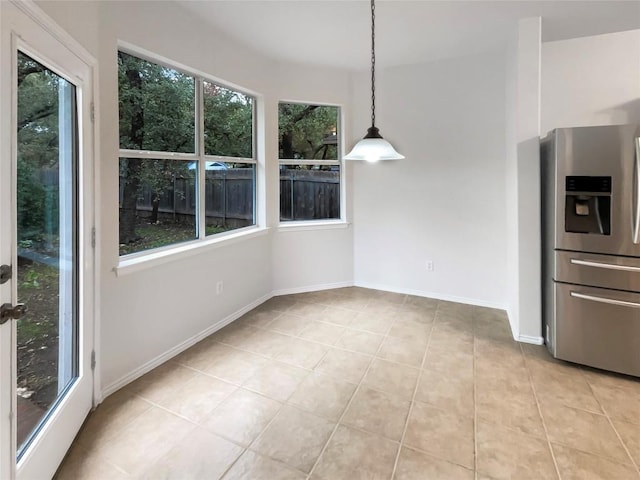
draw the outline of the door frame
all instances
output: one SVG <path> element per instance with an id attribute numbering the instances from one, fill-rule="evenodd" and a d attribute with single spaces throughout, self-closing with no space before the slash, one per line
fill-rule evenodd
<path id="1" fill-rule="evenodd" d="M 77 382 L 71 388 L 70 393 L 61 400 L 60 407 L 70 406 L 71 409 L 58 408 L 52 412 L 45 427 L 16 464 L 16 368 L 16 330 L 14 321 L 0 327 L 0 378 L 12 378 L 10 382 L 0 382 L 0 478 L 50 478 L 54 474 L 90 409 L 101 400 L 98 360 L 99 290 L 99 257 L 96 247 L 96 231 L 99 211 L 98 196 L 99 191 L 97 125 L 95 118 L 95 100 L 97 96 L 97 61 L 86 49 L 59 26 L 30 0 L 11 0 L 0 3 L 0 156 L 0 180 L 10 177 L 10 192 L 0 193 L 0 200 L 4 206 L 9 202 L 11 214 L 5 223 L 9 223 L 11 234 L 0 238 L 0 262 L 17 266 L 16 240 L 15 236 L 16 160 L 17 145 L 14 127 L 17 121 L 17 92 L 14 86 L 16 66 L 16 52 L 18 48 L 56 71 L 76 85 L 78 93 L 77 113 L 78 117 L 78 265 L 79 279 L 78 306 L 81 340 L 79 347 L 80 376 L 87 381 Z M 69 68 L 57 68 L 56 62 L 47 57 L 47 50 L 57 49 L 53 57 L 66 59 L 66 63 L 82 65 L 83 77 L 70 75 Z M 16 301 L 17 286 L 15 282 L 8 282 L 0 292 L 2 302 Z M 29 461 L 30 453 L 37 450 L 39 458 L 46 457 L 47 461 Z M 49 426 L 54 422 L 58 431 L 53 435 Z"/>

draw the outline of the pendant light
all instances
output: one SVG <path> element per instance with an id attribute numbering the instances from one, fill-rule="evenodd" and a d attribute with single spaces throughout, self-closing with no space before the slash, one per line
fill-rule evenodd
<path id="1" fill-rule="evenodd" d="M 367 134 L 353 148 L 349 154 L 343 157 L 344 160 L 365 160 L 370 162 L 374 162 L 380 160 L 389 160 L 404 159 L 405 157 L 397 152 L 392 145 L 381 136 L 378 129 L 375 125 L 375 5 L 374 0 L 371 0 L 371 127 L 367 129 Z"/>

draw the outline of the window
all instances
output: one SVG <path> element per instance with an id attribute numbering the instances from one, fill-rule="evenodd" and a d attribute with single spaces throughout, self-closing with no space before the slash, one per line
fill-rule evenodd
<path id="1" fill-rule="evenodd" d="M 340 107 L 293 103 L 279 103 L 279 147 L 280 169 L 280 221 L 318 220 L 337 219 L 341 217 L 340 210 L 341 172 L 339 128 Z"/>
<path id="2" fill-rule="evenodd" d="M 120 179 L 119 215 L 120 219 L 120 256 L 198 239 L 239 228 L 255 225 L 255 202 L 256 162 L 254 154 L 254 99 L 246 94 L 232 90 L 202 78 L 119 51 L 118 56 L 119 85 Z"/>

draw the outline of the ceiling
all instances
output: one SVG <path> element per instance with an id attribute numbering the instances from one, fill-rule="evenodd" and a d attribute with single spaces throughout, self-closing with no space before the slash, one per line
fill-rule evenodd
<path id="1" fill-rule="evenodd" d="M 378 66 L 391 66 L 419 63 L 479 53 L 503 47 L 513 35 L 517 21 L 522 18 L 542 16 L 543 42 L 640 28 L 640 1 L 518 1 L 514 0 L 486 1 L 376 0 L 376 61 Z M 370 5 L 368 0 L 270 0 L 192 1 L 178 0 L 179 4 L 235 40 L 264 55 L 280 61 L 357 70 L 367 68 L 370 61 Z"/>

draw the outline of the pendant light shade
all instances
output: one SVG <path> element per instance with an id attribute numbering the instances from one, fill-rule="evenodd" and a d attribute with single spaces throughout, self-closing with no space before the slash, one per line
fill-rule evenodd
<path id="1" fill-rule="evenodd" d="M 371 0 L 371 126 L 367 131 L 365 137 L 356 144 L 349 154 L 343 157 L 344 160 L 363 160 L 371 162 L 375 162 L 381 160 L 389 160 L 404 159 L 405 157 L 397 152 L 392 145 L 381 136 L 377 127 L 375 127 L 375 5 L 374 0 Z"/>
<path id="2" fill-rule="evenodd" d="M 349 154 L 343 157 L 346 160 L 363 160 L 373 162 L 384 160 L 391 160 L 404 159 L 405 157 L 397 152 L 392 145 L 381 136 L 376 127 L 370 127 L 366 136 L 355 145 Z"/>

